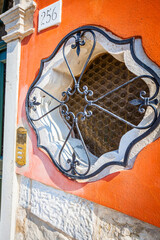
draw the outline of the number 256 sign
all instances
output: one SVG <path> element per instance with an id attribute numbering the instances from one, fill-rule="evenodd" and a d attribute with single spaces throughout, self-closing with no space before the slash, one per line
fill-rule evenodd
<path id="1" fill-rule="evenodd" d="M 55 25 L 59 25 L 61 22 L 61 16 L 62 4 L 62 0 L 58 1 L 40 10 L 39 13 L 38 30 L 39 33 L 42 30 Z"/>

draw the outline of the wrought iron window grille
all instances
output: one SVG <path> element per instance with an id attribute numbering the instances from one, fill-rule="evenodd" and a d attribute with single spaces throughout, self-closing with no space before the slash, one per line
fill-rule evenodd
<path id="1" fill-rule="evenodd" d="M 159 123 L 160 117 L 158 109 L 158 99 L 160 80 L 156 72 L 139 59 L 136 55 L 134 48 L 134 38 L 123 40 L 118 40 L 113 38 L 103 30 L 94 26 L 85 26 L 74 30 L 64 37 L 57 46 L 56 48 L 49 58 L 42 60 L 39 73 L 29 89 L 26 98 L 26 113 L 29 122 L 35 131 L 37 136 L 37 143 L 38 147 L 43 148 L 49 155 L 56 167 L 66 176 L 72 179 L 83 180 L 92 179 L 109 166 L 116 166 L 127 167 L 131 150 L 136 144 L 155 130 Z M 129 45 L 131 55 L 136 64 L 143 68 L 148 74 L 139 75 L 110 90 L 98 97 L 94 97 L 94 92 L 81 80 L 89 64 L 95 50 L 96 44 L 96 34 L 100 34 L 108 41 L 116 45 Z M 111 116 L 126 124 L 134 129 L 142 130 L 142 133 L 137 137 L 132 140 L 126 149 L 124 157 L 121 161 L 114 161 L 103 162 L 94 172 L 90 172 L 92 163 L 91 157 L 94 161 L 98 160 L 89 151 L 86 145 L 79 126 L 79 122 L 82 121 L 90 120 L 94 114 L 95 109 Z M 140 91 L 138 99 L 133 99 L 128 103 L 137 107 L 137 111 L 144 114 L 149 107 L 152 118 L 145 124 L 139 123 L 141 124 L 136 125 L 111 111 L 105 107 L 98 104 L 102 99 L 110 96 L 115 93 L 120 89 L 123 88 L 136 81 L 138 79 L 146 79 L 154 85 L 154 91 L 150 97 L 144 90 Z M 72 77 L 72 85 L 62 92 L 58 97 L 53 95 L 41 86 L 41 84 L 38 85 L 40 79 L 45 65 L 55 58 L 59 51 L 62 51 L 64 61 L 67 67 L 68 74 Z M 54 154 L 51 151 L 47 145 L 45 146 L 41 143 L 38 130 L 37 129 L 40 123 L 44 125 L 50 120 L 49 114 L 57 114 L 57 110 L 60 111 L 60 114 L 68 128 L 68 132 L 58 153 L 55 160 Z M 86 34 L 90 35 L 90 41 L 92 44 L 88 56 L 85 61 L 81 71 L 78 77 L 76 77 L 70 65 L 66 52 L 69 48 L 76 52 L 77 58 L 79 57 L 86 43 Z M 75 114 L 74 112 L 69 110 L 68 103 L 76 93 L 84 99 L 85 103 L 84 109 Z M 81 157 L 75 149 L 69 142 L 73 135 L 73 130 L 75 127 L 82 145 L 84 155 Z M 49 102 L 47 106 L 48 111 L 44 111 L 39 107 L 42 107 L 44 97 L 48 98 L 50 103 L 54 101 L 54 107 L 49 108 Z M 85 161 L 82 159 L 85 154 Z M 54 149 L 55 144 L 54 142 L 53 147 Z M 42 83 L 43 78 L 40 82 Z"/>

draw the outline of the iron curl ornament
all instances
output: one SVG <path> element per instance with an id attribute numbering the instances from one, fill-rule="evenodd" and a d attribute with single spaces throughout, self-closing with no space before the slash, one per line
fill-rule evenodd
<path id="1" fill-rule="evenodd" d="M 129 156 L 133 146 L 146 137 L 156 129 L 159 123 L 160 117 L 159 112 L 157 107 L 159 102 L 158 97 L 159 92 L 160 80 L 156 72 L 139 59 L 136 55 L 134 47 L 135 41 L 134 37 L 123 40 L 119 40 L 112 38 L 106 31 L 94 26 L 83 26 L 71 32 L 62 39 L 49 58 L 41 60 L 40 72 L 30 87 L 26 97 L 26 113 L 29 122 L 35 131 L 37 136 L 37 146 L 44 149 L 49 155 L 56 167 L 66 176 L 72 179 L 83 180 L 92 179 L 107 168 L 111 166 L 120 166 L 124 168 L 128 166 Z M 82 79 L 87 67 L 91 60 L 97 44 L 97 34 L 101 35 L 106 40 L 116 45 L 128 45 L 133 61 L 140 66 L 139 67 L 144 69 L 148 74 L 139 75 L 129 80 L 115 88 L 98 97 L 94 97 L 94 93 L 82 80 Z M 126 149 L 122 161 L 111 160 L 111 161 L 104 162 L 91 172 L 92 163 L 91 158 L 93 158 L 86 145 L 79 126 L 79 122 L 91 119 L 95 113 L 95 109 L 111 116 L 126 124 L 134 129 L 142 130 L 141 134 L 130 142 Z M 139 99 L 134 99 L 128 102 L 132 105 L 137 106 L 137 111 L 144 113 L 150 108 L 152 118 L 148 123 L 136 125 L 112 112 L 105 107 L 100 105 L 99 102 L 105 98 L 110 96 L 119 90 L 136 81 L 138 79 L 146 79 L 151 81 L 154 86 L 154 91 L 151 96 L 147 96 L 146 92 L 142 90 L 139 94 Z M 45 64 L 50 62 L 60 51 L 62 52 L 63 60 L 67 69 L 68 73 L 72 79 L 72 85 L 60 93 L 61 98 L 55 96 L 45 89 L 39 84 Z M 46 117 L 57 111 L 57 109 L 68 128 L 68 133 L 65 137 L 64 141 L 61 141 L 61 146 L 58 153 L 55 158 L 48 147 L 41 144 L 40 139 L 39 132 L 37 129 L 36 122 L 43 124 Z M 70 49 L 76 53 L 78 59 L 81 54 L 81 52 L 85 46 L 87 41 L 86 37 L 87 33 L 90 37 L 90 41 L 92 44 L 87 58 L 86 58 L 80 73 L 78 77 L 76 77 L 70 65 L 66 52 Z M 78 94 L 85 100 L 85 105 L 83 109 L 76 114 L 68 108 L 68 103 L 74 94 Z M 83 157 L 79 156 L 74 147 L 70 146 L 69 142 L 75 128 L 77 131 L 85 157 L 85 161 L 83 161 Z M 47 96 L 54 105 L 53 107 L 44 112 L 39 110 L 43 104 L 41 100 L 43 95 Z M 38 97 L 36 96 L 36 92 L 38 92 Z"/>

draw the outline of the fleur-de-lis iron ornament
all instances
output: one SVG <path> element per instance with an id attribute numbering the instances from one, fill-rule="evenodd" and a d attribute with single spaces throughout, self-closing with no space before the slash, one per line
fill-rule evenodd
<path id="1" fill-rule="evenodd" d="M 139 112 L 143 113 L 145 112 L 145 108 L 144 110 L 143 106 L 150 106 L 154 107 L 153 106 L 158 104 L 158 99 L 151 99 L 147 97 L 145 97 L 146 93 L 145 91 L 141 91 L 140 94 L 140 98 L 142 99 L 134 99 L 130 101 L 131 104 L 137 106 L 139 106 Z"/>
<path id="2" fill-rule="evenodd" d="M 32 111 L 36 111 L 36 106 L 38 106 L 42 103 L 38 102 L 37 101 L 37 100 L 35 96 L 34 95 L 33 100 L 30 100 L 29 105 L 30 108 L 34 110 Z"/>
<path id="3" fill-rule="evenodd" d="M 85 26 L 72 31 L 63 38 L 49 58 L 41 61 L 40 71 L 37 77 L 29 89 L 26 99 L 26 109 L 27 117 L 31 125 L 34 129 L 39 138 L 34 122 L 39 121 L 47 115 L 58 108 L 61 108 L 61 113 L 66 120 L 67 121 L 72 119 L 72 125 L 60 151 L 59 150 L 58 161 L 54 160 L 47 147 L 41 146 L 38 140 L 38 146 L 43 148 L 47 151 L 56 167 L 66 176 L 72 179 L 88 179 L 95 176 L 109 166 L 116 165 L 126 167 L 128 163 L 129 154 L 133 146 L 138 142 L 150 134 L 159 124 L 160 116 L 157 110 L 156 106 L 158 102 L 157 96 L 159 92 L 160 79 L 153 70 L 138 59 L 134 50 L 134 38 L 123 40 L 116 40 L 112 38 L 105 32 L 101 29 L 94 26 Z M 146 70 L 149 74 L 137 76 L 127 81 L 123 84 L 108 92 L 98 98 L 94 98 L 94 93 L 85 85 L 81 86 L 81 80 L 84 73 L 94 51 L 96 43 L 96 39 L 95 32 L 101 35 L 111 42 L 118 45 L 122 45 L 129 44 L 132 57 L 136 63 Z M 94 112 L 90 110 L 91 106 L 102 111 L 132 127 L 138 129 L 147 130 L 132 141 L 126 150 L 123 161 L 114 161 L 106 162 L 95 171 L 90 173 L 91 164 L 89 152 L 87 148 L 78 125 L 78 121 L 82 120 L 83 122 L 86 118 L 90 118 Z M 140 78 L 149 79 L 154 83 L 156 89 L 153 95 L 149 97 L 145 97 L 147 94 L 143 91 L 140 92 L 140 98 L 130 101 L 130 104 L 139 106 L 139 112 L 144 113 L 148 105 L 153 111 L 153 118 L 149 123 L 143 126 L 141 125 L 135 125 L 103 107 L 98 105 L 98 101 L 110 95 L 119 89 L 124 87 Z M 73 87 L 68 88 L 67 91 L 62 92 L 62 100 L 58 100 L 55 96 L 53 96 L 43 89 L 36 85 L 41 75 L 43 69 L 44 63 L 52 59 L 57 53 L 62 46 L 64 62 L 65 61 L 73 80 Z M 85 44 L 84 37 L 86 33 L 90 33 L 92 37 L 92 47 L 79 77 L 77 80 L 72 71 L 66 56 L 65 51 L 66 45 L 71 38 L 76 42 L 69 47 L 76 50 L 77 56 L 80 56 L 80 50 Z M 83 172 L 78 171 L 78 166 L 82 166 L 74 149 L 72 149 L 71 158 L 66 157 L 66 163 L 69 166 L 65 169 L 62 163 L 62 156 L 68 141 L 74 128 L 76 128 L 84 150 L 87 158 L 87 168 L 86 165 Z M 40 117 L 36 118 L 32 118 L 30 112 L 32 108 L 36 112 L 36 108 L 40 107 L 41 103 L 37 101 L 35 95 L 31 100 L 30 96 L 36 89 L 44 93 L 52 99 L 57 102 L 57 106 L 51 109 Z M 74 93 L 80 94 L 84 99 L 86 103 L 84 110 L 75 114 L 70 112 L 67 103 Z"/>
<path id="4" fill-rule="evenodd" d="M 75 44 L 72 44 L 71 47 L 73 49 L 77 48 L 76 49 L 76 50 L 78 57 L 80 53 L 80 46 L 84 46 L 85 45 L 85 41 L 83 39 L 82 41 L 81 34 L 79 31 L 76 35 L 75 40 Z"/>

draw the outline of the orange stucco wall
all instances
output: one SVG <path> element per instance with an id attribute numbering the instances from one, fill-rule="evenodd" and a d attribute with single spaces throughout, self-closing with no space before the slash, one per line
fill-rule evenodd
<path id="1" fill-rule="evenodd" d="M 49 56 L 62 38 L 69 32 L 74 29 L 83 25 L 95 25 L 102 26 L 116 35 L 122 38 L 128 38 L 132 36 L 138 36 L 142 38 L 142 43 L 145 51 L 150 58 L 155 62 L 160 65 L 160 59 L 159 55 L 160 51 L 160 0 L 120 0 L 63 0 L 62 11 L 62 23 L 57 27 L 51 27 L 39 33 L 37 31 L 38 10 L 54 2 L 54 0 L 37 0 L 37 8 L 34 17 L 35 33 L 26 38 L 22 41 L 20 75 L 19 95 L 18 116 L 18 126 L 23 124 L 28 127 L 25 112 L 25 97 L 29 87 L 35 78 L 39 70 L 40 64 L 40 60 Z M 35 134 L 32 129 L 28 126 L 29 143 L 29 167 L 17 168 L 17 173 L 22 174 L 32 179 L 34 179 L 43 183 L 79 196 L 122 212 L 160 227 L 160 139 L 149 145 L 141 151 L 137 158 L 133 169 L 116 173 L 106 177 L 94 183 L 82 184 L 69 180 L 60 173 L 52 163 L 47 155 L 36 147 L 37 142 Z"/>

